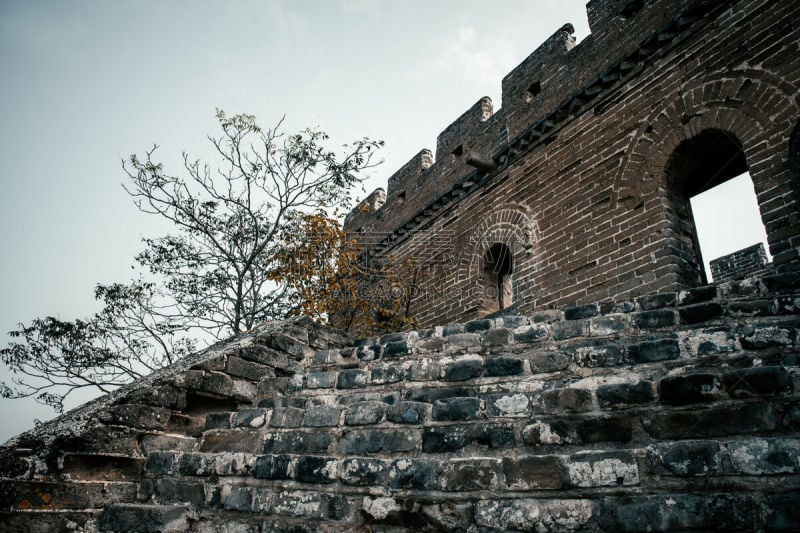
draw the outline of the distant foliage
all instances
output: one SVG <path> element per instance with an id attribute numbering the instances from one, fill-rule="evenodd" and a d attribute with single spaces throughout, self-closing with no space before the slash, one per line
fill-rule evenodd
<path id="1" fill-rule="evenodd" d="M 99 285 L 95 297 L 104 304 L 103 310 L 86 320 L 63 321 L 52 317 L 38 318 L 10 333 L 15 340 L 0 352 L 0 359 L 15 374 L 12 384 L 0 383 L 0 394 L 7 398 L 33 397 L 61 411 L 65 397 L 78 388 L 93 387 L 106 391 L 171 363 L 197 347 L 190 339 L 206 342 L 248 330 L 260 322 L 302 312 L 322 321 L 341 311 L 340 301 L 357 302 L 358 313 L 368 314 L 367 303 L 347 298 L 357 283 L 349 267 L 357 252 L 350 249 L 332 206 L 347 210 L 352 202 L 350 190 L 362 180 L 361 172 L 376 165 L 375 156 L 383 142 L 363 138 L 337 151 L 328 148 L 328 135 L 312 128 L 289 136 L 281 131 L 282 121 L 272 128 L 262 129 L 251 115 L 228 116 L 222 111 L 216 112 L 222 135 L 209 138 L 221 162 L 215 167 L 183 155 L 183 175 L 170 175 L 155 158 L 156 148 L 122 162 L 128 181 L 123 185 L 141 211 L 170 221 L 175 229 L 171 234 L 144 239 L 145 248 L 135 258 L 140 277 L 127 284 Z"/>

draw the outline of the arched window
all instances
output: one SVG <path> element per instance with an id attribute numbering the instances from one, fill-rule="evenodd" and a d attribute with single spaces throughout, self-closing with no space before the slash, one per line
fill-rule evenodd
<path id="1" fill-rule="evenodd" d="M 677 236 L 675 250 L 671 251 L 678 257 L 681 274 L 686 284 L 690 286 L 709 282 L 707 262 L 723 255 L 734 252 L 766 239 L 754 189 L 741 143 L 733 134 L 722 130 L 709 129 L 681 143 L 675 150 L 669 160 L 667 168 L 670 207 L 673 212 L 674 229 Z M 734 229 L 734 224 L 739 224 L 741 229 Z"/>
<path id="2" fill-rule="evenodd" d="M 484 280 L 487 287 L 487 301 L 485 307 L 489 313 L 510 307 L 513 302 L 513 287 L 512 283 L 513 265 L 513 256 L 507 245 L 500 243 L 495 243 L 484 253 Z"/>

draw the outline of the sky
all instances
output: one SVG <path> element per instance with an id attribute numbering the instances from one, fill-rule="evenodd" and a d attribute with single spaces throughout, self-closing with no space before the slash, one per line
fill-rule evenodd
<path id="1" fill-rule="evenodd" d="M 216 134 L 215 109 L 256 115 L 262 125 L 273 125 L 284 115 L 287 132 L 318 125 L 339 145 L 365 136 L 385 140 L 384 164 L 368 174 L 367 192 L 384 185 L 390 174 L 423 148 L 434 149 L 437 134 L 483 96 L 490 96 L 498 110 L 502 77 L 566 22 L 574 24 L 578 42 L 589 33 L 583 0 L 364 0 L 102 1 L 0 0 L 0 232 L 5 259 L 0 265 L 0 335 L 36 317 L 50 315 L 66 320 L 87 317 L 99 308 L 92 295 L 95 284 L 130 280 L 132 258 L 142 247 L 141 238 L 161 234 L 169 229 L 156 219 L 138 212 L 123 189 L 122 159 L 158 144 L 157 158 L 178 173 L 182 150 L 200 158 L 210 155 L 208 134 Z M 0 442 L 53 416 L 53 411 L 30 400 L 0 400 Z M 73 407 L 92 397 L 81 393 L 67 407 Z M 0 369 L 0 380 L 8 380 L 7 372 Z"/>

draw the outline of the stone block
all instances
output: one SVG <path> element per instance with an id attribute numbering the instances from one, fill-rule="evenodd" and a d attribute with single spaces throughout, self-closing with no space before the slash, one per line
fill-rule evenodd
<path id="1" fill-rule="evenodd" d="M 575 337 L 584 336 L 589 334 L 589 321 L 584 319 L 585 320 L 575 320 L 559 322 L 552 324 L 552 335 L 554 340 L 562 340 Z"/>
<path id="2" fill-rule="evenodd" d="M 625 533 L 653 530 L 655 524 L 662 531 L 684 531 L 688 530 L 715 531 L 751 531 L 757 510 L 753 501 L 747 496 L 732 494 L 706 494 L 700 495 L 667 493 L 651 496 L 643 495 L 604 498 L 600 507 L 599 524 L 603 530 Z"/>
<path id="3" fill-rule="evenodd" d="M 481 458 L 457 458 L 446 461 L 440 468 L 440 490 L 453 491 L 494 490 L 499 487 L 499 476 L 501 460 L 497 459 Z"/>
<path id="4" fill-rule="evenodd" d="M 255 428 L 263 427 L 267 422 L 270 412 L 269 410 L 263 409 L 242 409 L 235 413 L 233 421 L 235 426 Z"/>
<path id="5" fill-rule="evenodd" d="M 222 452 L 240 452 L 257 453 L 262 447 L 261 434 L 256 431 L 245 429 L 234 429 L 230 430 L 217 430 L 206 432 L 204 435 L 199 448 L 201 452 L 219 453 Z"/>
<path id="6" fill-rule="evenodd" d="M 254 381 L 258 381 L 265 377 L 275 377 L 275 373 L 273 369 L 265 365 L 254 362 L 248 361 L 242 358 L 230 354 L 227 359 L 225 370 L 230 375 Z"/>
<path id="7" fill-rule="evenodd" d="M 591 391 L 586 389 L 570 388 L 563 388 L 546 391 L 541 394 L 541 401 L 544 411 L 548 413 L 577 412 L 590 411 L 593 407 L 593 395 Z"/>
<path id="8" fill-rule="evenodd" d="M 677 305 L 688 305 L 715 299 L 717 295 L 717 287 L 714 285 L 705 285 L 707 286 L 698 287 L 679 291 L 677 297 Z"/>
<path id="9" fill-rule="evenodd" d="M 505 394 L 497 394 L 487 395 L 485 399 L 487 415 L 494 417 L 516 417 L 527 416 L 530 410 L 530 402 L 527 395 L 519 393 L 513 394 L 507 393 Z"/>
<path id="10" fill-rule="evenodd" d="M 433 405 L 432 414 L 433 420 L 442 421 L 454 421 L 473 420 L 482 418 L 481 402 L 479 398 L 469 397 L 455 397 L 436 400 Z"/>
<path id="11" fill-rule="evenodd" d="M 664 293 L 652 294 L 639 297 L 636 301 L 640 309 L 646 311 L 668 307 L 674 306 L 677 298 L 677 294 L 670 292 Z"/>
<path id="12" fill-rule="evenodd" d="M 504 346 L 510 344 L 514 338 L 514 334 L 512 330 L 508 328 L 501 328 L 493 328 L 486 331 L 483 335 L 483 341 L 486 346 Z"/>
<path id="13" fill-rule="evenodd" d="M 785 368 L 776 366 L 767 366 L 751 368 L 739 369 L 728 371 L 723 374 L 723 381 L 725 389 L 732 398 L 753 398 L 791 393 L 793 388 L 791 378 Z"/>
<path id="14" fill-rule="evenodd" d="M 279 428 L 296 428 L 301 426 L 304 415 L 304 410 L 302 409 L 291 407 L 275 407 L 272 412 L 270 423 L 270 427 Z"/>
<path id="15" fill-rule="evenodd" d="M 206 415 L 205 420 L 205 430 L 218 429 L 225 429 L 230 427 L 233 413 L 229 412 L 214 412 Z"/>
<path id="16" fill-rule="evenodd" d="M 699 373 L 690 375 L 666 377 L 659 382 L 659 394 L 662 403 L 673 405 L 684 405 L 702 402 L 709 402 L 719 398 L 720 394 L 720 381 L 717 375 L 706 373 Z"/>
<path id="17" fill-rule="evenodd" d="M 362 387 L 368 384 L 369 378 L 369 373 L 366 371 L 358 369 L 349 369 L 345 370 L 342 370 L 339 374 L 337 382 L 337 389 L 349 389 Z"/>
<path id="18" fill-rule="evenodd" d="M 611 416 L 605 417 L 578 418 L 578 419 L 560 417 L 554 420 L 546 421 L 538 421 L 523 428 L 523 438 L 525 443 L 531 445 L 573 444 L 575 445 L 608 442 L 626 443 L 631 441 L 633 436 L 633 425 L 631 419 L 625 416 Z"/>
<path id="19" fill-rule="evenodd" d="M 163 452 L 159 451 L 157 452 L 153 452 L 148 455 L 144 465 L 144 471 L 155 474 L 167 474 L 171 472 L 175 461 L 176 454 L 172 452 Z"/>
<path id="20" fill-rule="evenodd" d="M 595 340 L 581 342 L 565 346 L 562 346 L 562 351 L 570 356 L 573 362 L 579 366 L 591 368 L 617 366 L 623 361 L 623 351 L 620 345 L 614 342 Z"/>
<path id="21" fill-rule="evenodd" d="M 389 467 L 389 463 L 385 460 L 365 458 L 350 458 L 342 460 L 340 478 L 341 482 L 346 485 L 359 486 L 384 485 L 388 477 Z"/>
<path id="22" fill-rule="evenodd" d="M 777 423 L 775 414 L 771 405 L 762 403 L 726 406 L 714 406 L 704 409 L 677 411 L 668 411 L 655 413 L 642 420 L 643 427 L 651 437 L 662 440 L 686 439 L 724 436 L 769 431 L 775 429 Z"/>
<path id="23" fill-rule="evenodd" d="M 403 401 L 388 407 L 386 413 L 387 420 L 400 424 L 422 424 L 428 419 L 428 404 L 420 402 L 407 401 Z"/>
<path id="24" fill-rule="evenodd" d="M 309 456 L 301 456 L 296 459 L 294 466 L 294 480 L 304 483 L 329 484 L 334 482 L 337 478 L 338 461 L 332 458 Z"/>
<path id="25" fill-rule="evenodd" d="M 332 441 L 331 433 L 327 431 L 313 430 L 311 431 L 286 431 L 267 434 L 262 448 L 264 453 L 317 453 L 327 451 L 331 445 Z"/>
<path id="26" fill-rule="evenodd" d="M 694 324 L 711 320 L 721 317 L 724 313 L 724 308 L 719 303 L 713 302 L 707 302 L 680 307 L 679 310 L 680 320 L 682 324 Z"/>
<path id="27" fill-rule="evenodd" d="M 650 403 L 655 399 L 654 388 L 653 382 L 644 380 L 636 383 L 612 384 L 599 386 L 597 390 L 597 396 L 599 404 L 602 408 L 621 408 Z"/>
<path id="28" fill-rule="evenodd" d="M 593 504 L 591 500 L 560 498 L 558 499 L 490 499 L 479 501 L 475 508 L 475 521 L 478 526 L 495 531 L 572 531 L 581 530 L 590 523 L 593 515 Z"/>
<path id="29" fill-rule="evenodd" d="M 750 324 L 742 327 L 739 331 L 739 337 L 742 348 L 752 350 L 758 350 L 773 347 L 791 346 L 795 335 L 791 328 L 767 324 Z"/>
<path id="30" fill-rule="evenodd" d="M 415 434 L 406 429 L 367 429 L 363 430 L 350 430 L 343 433 L 338 443 L 339 453 L 350 454 L 377 453 L 382 452 L 406 452 L 414 450 L 416 446 Z"/>
<path id="31" fill-rule="evenodd" d="M 575 487 L 609 487 L 638 485 L 640 481 L 637 460 L 630 451 L 614 451 L 612 452 L 586 452 L 574 454 L 565 460 L 565 466 L 570 484 Z"/>
<path id="32" fill-rule="evenodd" d="M 315 518 L 320 515 L 321 507 L 321 496 L 318 492 L 296 491 L 284 491 L 275 495 L 272 511 L 274 514 L 300 518 Z"/>
<path id="33" fill-rule="evenodd" d="M 502 355 L 487 358 L 484 362 L 484 375 L 487 377 L 500 377 L 518 375 L 524 373 L 524 361 L 521 357 L 506 355 Z"/>
<path id="34" fill-rule="evenodd" d="M 588 318 L 593 317 L 599 314 L 599 308 L 597 304 L 590 304 L 586 305 L 564 308 L 564 319 L 568 321 Z"/>
<path id="35" fill-rule="evenodd" d="M 441 369 L 439 362 L 436 360 L 427 358 L 423 358 L 415 361 L 410 364 L 406 372 L 406 379 L 413 382 L 438 380 L 440 375 Z"/>
<path id="36" fill-rule="evenodd" d="M 649 449 L 648 458 L 652 468 L 658 473 L 664 472 L 677 476 L 704 476 L 717 475 L 721 473 L 722 461 L 719 442 L 707 440 L 685 440 L 683 441 L 654 445 Z"/>
<path id="37" fill-rule="evenodd" d="M 465 333 L 475 333 L 489 330 L 494 327 L 494 321 L 490 319 L 481 319 L 477 320 L 474 320 L 467 322 L 463 325 Z"/>
<path id="38" fill-rule="evenodd" d="M 307 427 L 329 427 L 338 426 L 342 409 L 340 406 L 332 405 L 316 405 L 306 409 L 303 421 L 303 425 Z"/>
<path id="39" fill-rule="evenodd" d="M 378 363 L 373 366 L 371 377 L 371 382 L 374 384 L 386 384 L 395 383 L 403 380 L 406 372 L 401 364 L 393 363 Z"/>
<path id="40" fill-rule="evenodd" d="M 503 458 L 502 467 L 506 487 L 510 490 L 523 490 L 560 489 L 564 487 L 564 467 L 557 456 L 522 456 L 524 457 Z"/>
<path id="41" fill-rule="evenodd" d="M 119 425 L 144 429 L 164 429 L 169 422 L 172 410 L 161 407 L 156 407 L 148 405 L 128 404 L 122 404 L 108 407 L 97 414 L 98 418 L 103 422 L 110 425 Z"/>
<path id="42" fill-rule="evenodd" d="M 144 533 L 154 532 L 154 533 L 186 531 L 190 528 L 188 509 L 184 506 L 170 505 L 127 504 L 114 504 L 105 507 L 98 520 L 97 525 L 99 530 L 120 532 L 127 531 L 134 531 Z"/>
<path id="43" fill-rule="evenodd" d="M 307 373 L 306 382 L 306 387 L 310 389 L 314 389 L 329 388 L 333 387 L 336 381 L 336 371 L 312 371 Z"/>
<path id="44" fill-rule="evenodd" d="M 413 353 L 413 346 L 411 342 L 404 340 L 391 342 L 384 345 L 382 349 L 383 357 L 398 357 L 408 355 Z"/>
<path id="45" fill-rule="evenodd" d="M 533 343 L 547 338 L 550 334 L 550 329 L 547 325 L 541 324 L 535 324 L 528 326 L 522 326 L 514 330 L 514 342 L 518 344 L 529 343 Z"/>
<path id="46" fill-rule="evenodd" d="M 392 462 L 388 474 L 388 483 L 391 488 L 396 489 L 429 490 L 434 490 L 439 488 L 439 478 L 440 474 L 439 465 L 436 461 L 424 459 L 408 459 L 404 458 Z"/>
<path id="47" fill-rule="evenodd" d="M 675 325 L 677 323 L 675 310 L 669 309 L 655 309 L 655 310 L 639 312 L 633 315 L 635 325 L 641 329 L 654 329 L 667 327 Z"/>
<path id="48" fill-rule="evenodd" d="M 630 345 L 627 349 L 627 358 L 633 364 L 640 364 L 670 360 L 676 359 L 680 357 L 680 349 L 677 340 L 669 338 L 664 338 Z"/>
<path id="49" fill-rule="evenodd" d="M 625 329 L 628 323 L 628 317 L 625 315 L 618 314 L 616 315 L 598 317 L 590 319 L 589 327 L 590 335 L 595 336 L 606 336 L 617 335 L 625 331 Z"/>
<path id="50" fill-rule="evenodd" d="M 205 489 L 202 482 L 192 481 L 184 481 L 167 478 L 160 479 L 156 482 L 155 493 L 159 503 L 166 504 L 170 504 L 185 503 L 197 507 L 202 507 L 205 502 Z"/>
<path id="51" fill-rule="evenodd" d="M 471 445 L 484 447 L 490 449 L 500 449 L 515 446 L 517 442 L 514 426 L 510 424 L 491 424 L 473 423 L 469 425 L 451 425 L 425 428 L 422 437 L 422 449 L 424 453 L 441 453 L 458 452 Z"/>
<path id="52" fill-rule="evenodd" d="M 733 472 L 737 474 L 757 475 L 795 474 L 800 473 L 800 438 L 778 438 L 752 438 L 729 441 L 725 445 L 729 455 Z"/>
<path id="53" fill-rule="evenodd" d="M 382 421 L 384 417 L 386 409 L 386 404 L 374 401 L 367 401 L 354 403 L 349 406 L 345 415 L 345 425 L 365 425 L 376 424 Z"/>
<path id="54" fill-rule="evenodd" d="M 336 522 L 346 520 L 351 517 L 355 510 L 355 506 L 352 500 L 344 495 L 332 494 L 322 494 L 320 502 L 320 514 L 323 519 Z"/>
<path id="55" fill-rule="evenodd" d="M 291 478 L 291 470 L 293 465 L 292 457 L 288 455 L 262 455 L 257 458 L 253 470 L 253 476 L 258 479 L 279 480 L 286 480 Z"/>
<path id="56" fill-rule="evenodd" d="M 531 351 L 522 355 L 528 357 L 532 373 L 548 373 L 555 372 L 567 369 L 571 363 L 571 357 L 564 353 L 557 351 Z"/>
<path id="57" fill-rule="evenodd" d="M 765 499 L 766 530 L 772 532 L 789 532 L 796 531 L 797 524 L 800 524 L 800 492 L 796 491 L 768 496 Z"/>
<path id="58" fill-rule="evenodd" d="M 441 361 L 442 369 L 442 377 L 444 381 L 454 382 L 457 381 L 464 381 L 475 378 L 480 377 L 483 371 L 483 359 L 478 356 L 468 356 L 460 358 Z"/>

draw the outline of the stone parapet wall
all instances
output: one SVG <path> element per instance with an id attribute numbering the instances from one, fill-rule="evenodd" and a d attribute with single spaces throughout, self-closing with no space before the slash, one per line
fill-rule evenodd
<path id="1" fill-rule="evenodd" d="M 652 531 L 792 531 L 800 521 L 800 275 L 787 273 L 619 301 L 545 311 L 526 316 L 504 316 L 353 341 L 304 319 L 274 324 L 219 345 L 161 373 L 12 440 L 0 449 L 0 529 L 33 528 L 86 531 Z"/>
<path id="2" fill-rule="evenodd" d="M 768 262 L 763 244 L 760 243 L 718 258 L 710 261 L 710 266 L 713 278 L 716 283 L 723 283 L 733 280 L 767 274 L 772 266 Z"/>

